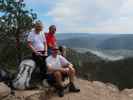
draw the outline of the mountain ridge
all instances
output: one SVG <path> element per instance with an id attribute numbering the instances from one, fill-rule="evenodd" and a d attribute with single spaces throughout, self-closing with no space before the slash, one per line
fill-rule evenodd
<path id="1" fill-rule="evenodd" d="M 93 48 L 102 49 L 113 49 L 111 50 L 116 49 L 131 49 L 132 51 L 133 47 L 132 45 L 133 43 L 133 34 L 114 34 L 116 35 L 112 34 L 58 34 L 57 37 L 58 43 L 61 45 L 66 45 L 67 47 L 74 48 L 84 48 L 95 49 Z"/>

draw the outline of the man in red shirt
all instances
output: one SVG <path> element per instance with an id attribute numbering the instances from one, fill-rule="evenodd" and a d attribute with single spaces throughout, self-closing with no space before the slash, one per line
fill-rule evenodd
<path id="1" fill-rule="evenodd" d="M 56 26 L 55 25 L 51 25 L 49 28 L 49 32 L 47 33 L 45 33 L 47 43 L 48 49 L 48 56 L 51 55 L 51 49 L 57 46 L 57 41 L 55 35 L 56 30 Z"/>

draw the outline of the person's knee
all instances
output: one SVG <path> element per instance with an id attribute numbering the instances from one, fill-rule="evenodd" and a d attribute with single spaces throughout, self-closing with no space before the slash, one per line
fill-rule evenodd
<path id="1" fill-rule="evenodd" d="M 75 75 L 76 72 L 74 68 L 72 69 L 70 69 L 70 73 Z"/>
<path id="2" fill-rule="evenodd" d="M 61 74 L 61 72 L 57 71 L 55 73 L 54 71 L 54 76 L 55 78 L 59 78 L 62 77 Z"/>
<path id="3" fill-rule="evenodd" d="M 69 65 L 70 74 L 75 74 L 76 72 L 75 68 L 74 68 L 72 64 L 70 67 Z"/>

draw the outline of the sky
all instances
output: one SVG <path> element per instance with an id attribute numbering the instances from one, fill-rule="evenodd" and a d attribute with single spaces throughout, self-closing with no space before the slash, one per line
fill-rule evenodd
<path id="1" fill-rule="evenodd" d="M 53 24 L 57 26 L 57 32 L 66 33 L 115 33 L 113 34 L 122 33 L 133 33 L 133 0 L 24 0 L 24 1 L 29 9 L 31 8 L 38 15 L 38 19 L 42 21 L 44 25 L 44 30 L 47 31 L 49 25 L 53 25 Z"/>

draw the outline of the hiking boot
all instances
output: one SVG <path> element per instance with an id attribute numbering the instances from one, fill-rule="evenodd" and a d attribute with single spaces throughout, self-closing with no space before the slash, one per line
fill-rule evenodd
<path id="1" fill-rule="evenodd" d="M 69 90 L 71 92 L 80 92 L 80 89 L 77 87 L 72 83 L 70 83 Z"/>
<path id="2" fill-rule="evenodd" d="M 58 95 L 59 97 L 63 97 L 64 95 L 64 89 L 63 88 L 58 90 Z"/>

